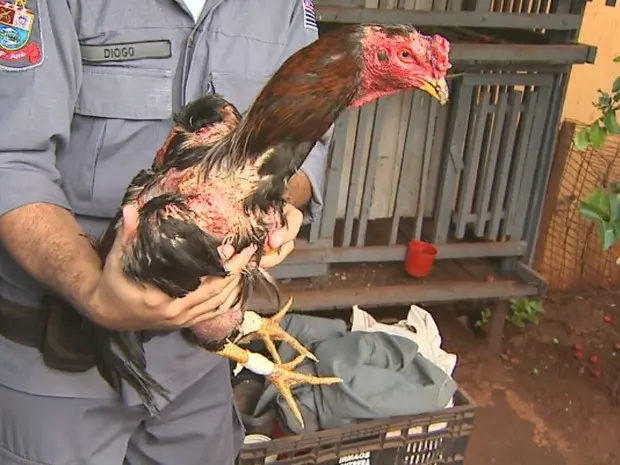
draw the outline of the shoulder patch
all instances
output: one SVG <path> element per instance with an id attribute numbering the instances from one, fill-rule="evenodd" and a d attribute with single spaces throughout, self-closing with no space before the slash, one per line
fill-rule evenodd
<path id="1" fill-rule="evenodd" d="M 36 4 L 37 0 L 16 0 L 12 2 L 0 1 L 0 69 L 11 70 L 27 70 L 39 65 L 43 62 L 42 37 Z"/>
<path id="2" fill-rule="evenodd" d="M 304 27 L 308 29 L 318 30 L 317 22 L 316 17 L 313 0 L 301 0 L 303 3 L 304 23 Z"/>

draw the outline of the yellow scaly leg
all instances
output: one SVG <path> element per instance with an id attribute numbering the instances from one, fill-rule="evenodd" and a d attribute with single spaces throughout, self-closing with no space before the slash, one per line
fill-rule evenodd
<path id="1" fill-rule="evenodd" d="M 226 358 L 230 359 L 239 363 L 249 370 L 255 373 L 266 377 L 276 388 L 286 401 L 293 414 L 303 429 L 304 425 L 301 413 L 292 393 L 291 387 L 296 384 L 310 384 L 315 385 L 340 383 L 344 381 L 340 378 L 334 377 L 318 377 L 292 371 L 305 359 L 304 354 L 300 355 L 290 362 L 284 364 L 274 363 L 262 355 L 254 353 L 242 348 L 229 341 L 224 348 L 216 353 Z"/>

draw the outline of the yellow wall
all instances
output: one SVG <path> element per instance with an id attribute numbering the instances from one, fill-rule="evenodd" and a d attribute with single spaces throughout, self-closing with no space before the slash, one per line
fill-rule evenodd
<path id="1" fill-rule="evenodd" d="M 585 122 L 590 122 L 597 117 L 596 111 L 591 103 L 597 99 L 597 88 L 608 92 L 615 77 L 620 76 L 620 63 L 613 63 L 612 59 L 620 54 L 620 3 L 615 7 L 605 6 L 604 0 L 593 0 L 587 3 L 584 21 L 579 39 L 581 43 L 598 46 L 596 61 L 594 65 L 587 64 L 574 66 L 571 75 L 563 113 L 564 118 Z"/>

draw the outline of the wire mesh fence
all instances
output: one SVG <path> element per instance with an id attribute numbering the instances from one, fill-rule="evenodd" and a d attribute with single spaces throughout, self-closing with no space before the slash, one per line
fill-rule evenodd
<path id="1" fill-rule="evenodd" d="M 596 223 L 584 219 L 579 210 L 580 201 L 600 186 L 604 186 L 611 182 L 620 180 L 620 136 L 609 136 L 603 146 L 598 149 L 589 148 L 584 152 L 577 151 L 572 142 L 573 134 L 584 127 L 584 123 L 565 121 L 560 132 L 555 161 L 550 178 L 540 236 L 536 268 L 548 280 L 550 292 L 583 293 L 594 292 L 603 288 L 620 288 L 620 266 L 616 265 L 616 258 L 620 256 L 620 243 L 616 244 L 606 251 L 602 250 Z"/>

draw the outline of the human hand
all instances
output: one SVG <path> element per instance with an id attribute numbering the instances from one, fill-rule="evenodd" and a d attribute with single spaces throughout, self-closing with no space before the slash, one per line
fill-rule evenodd
<path id="1" fill-rule="evenodd" d="M 286 204 L 284 208 L 284 214 L 287 219 L 287 226 L 276 230 L 267 238 L 266 245 L 272 250 L 267 254 L 263 255 L 258 266 L 265 268 L 270 268 L 278 265 L 291 253 L 295 246 L 295 241 L 303 222 L 303 213 L 299 210 L 290 204 Z M 231 245 L 223 245 L 220 254 L 225 258 L 231 257 L 234 253 L 234 247 Z"/>
<path id="2" fill-rule="evenodd" d="M 295 241 L 303 222 L 303 213 L 292 205 L 287 203 L 284 208 L 284 212 L 287 222 L 287 226 L 274 231 L 267 239 L 267 245 L 273 249 L 271 253 L 263 256 L 260 262 L 260 266 L 264 268 L 269 268 L 274 267 L 281 263 L 293 250 L 295 246 Z"/>
<path id="3" fill-rule="evenodd" d="M 152 286 L 140 285 L 132 282 L 123 275 L 122 268 L 122 248 L 129 235 L 137 226 L 137 210 L 129 205 L 123 209 L 124 222 L 118 232 L 113 246 L 106 260 L 101 276 L 92 293 L 88 310 L 92 319 L 97 323 L 108 328 L 119 330 L 173 329 L 191 326 L 216 317 L 230 310 L 240 291 L 240 272 L 249 262 L 256 251 L 256 247 L 249 247 L 234 256 L 219 250 L 226 268 L 230 272 L 228 277 L 205 277 L 199 287 L 182 298 L 172 298 Z"/>

